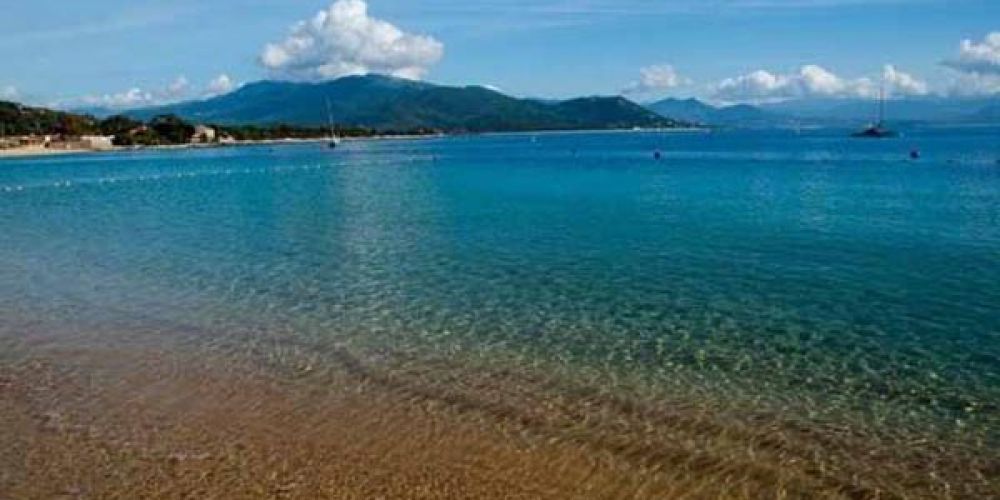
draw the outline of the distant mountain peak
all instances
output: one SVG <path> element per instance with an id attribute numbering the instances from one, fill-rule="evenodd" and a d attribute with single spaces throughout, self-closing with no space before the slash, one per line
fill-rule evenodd
<path id="1" fill-rule="evenodd" d="M 750 126 L 754 127 L 773 124 L 778 121 L 779 117 L 770 115 L 756 107 L 748 105 L 717 107 L 694 98 L 679 99 L 675 98 L 668 98 L 646 105 L 647 108 L 664 116 L 669 116 L 676 119 L 714 126 Z"/>

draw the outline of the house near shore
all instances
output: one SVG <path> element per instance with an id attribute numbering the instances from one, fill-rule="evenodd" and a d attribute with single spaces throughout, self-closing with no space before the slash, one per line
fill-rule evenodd
<path id="1" fill-rule="evenodd" d="M 216 142 L 217 135 L 215 129 L 204 125 L 196 125 L 194 134 L 191 139 L 191 143 L 211 143 Z"/>
<path id="2" fill-rule="evenodd" d="M 0 138 L 0 149 L 44 148 L 48 148 L 53 141 L 53 136 L 47 135 L 27 135 L 25 136 L 12 136 Z"/>

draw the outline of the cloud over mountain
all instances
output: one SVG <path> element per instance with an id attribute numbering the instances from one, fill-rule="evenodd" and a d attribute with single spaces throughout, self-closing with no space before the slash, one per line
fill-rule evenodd
<path id="1" fill-rule="evenodd" d="M 892 65 L 885 65 L 883 72 L 883 80 L 885 83 L 887 92 L 891 95 L 902 96 L 912 96 L 925 95 L 929 93 L 929 88 L 927 83 L 919 79 L 908 73 L 901 71 Z"/>
<path id="2" fill-rule="evenodd" d="M 955 70 L 957 74 L 951 85 L 950 91 L 951 95 L 968 96 L 996 95 L 1000 93 L 1000 31 L 988 33 L 980 44 L 968 39 L 960 41 L 959 53 L 956 57 L 944 61 L 943 64 Z"/>
<path id="3" fill-rule="evenodd" d="M 691 82 L 680 75 L 672 65 L 665 64 L 644 67 L 640 69 L 640 79 L 627 86 L 622 93 L 633 95 L 653 94 L 674 88 Z"/>
<path id="4" fill-rule="evenodd" d="M 763 70 L 758 70 L 748 74 L 723 80 L 715 88 L 715 98 L 727 101 L 773 101 L 812 97 L 869 97 L 877 94 L 877 88 L 868 77 L 851 80 L 842 78 L 818 65 L 805 65 L 797 73 L 787 74 L 776 74 Z"/>
<path id="5" fill-rule="evenodd" d="M 115 109 L 124 109 L 155 104 L 157 102 L 151 92 L 144 91 L 136 86 L 127 90 L 121 92 L 101 95 L 91 95 L 85 96 L 81 99 L 82 103 L 88 106 L 100 106 Z"/>
<path id="6" fill-rule="evenodd" d="M 319 12 L 311 19 L 295 24 L 290 33 L 283 41 L 266 45 L 260 56 L 260 63 L 275 76 L 288 79 L 312 81 L 369 73 L 381 73 L 409 79 L 420 79 L 443 55 L 444 45 L 430 36 L 409 34 L 385 21 L 369 16 L 366 2 L 362 0 L 337 0 L 326 10 Z"/>
<path id="7" fill-rule="evenodd" d="M 224 94 L 234 90 L 236 86 L 232 79 L 226 74 L 221 74 L 210 81 L 205 90 L 205 94 L 209 96 L 214 96 Z"/>
<path id="8" fill-rule="evenodd" d="M 944 61 L 945 65 L 962 72 L 967 73 L 1000 75 L 1000 31 L 988 33 L 982 42 L 978 43 L 968 39 L 962 40 L 960 45 L 958 57 Z"/>
<path id="9" fill-rule="evenodd" d="M 221 74 L 210 81 L 201 89 L 194 87 L 185 76 L 179 76 L 170 83 L 162 87 L 149 90 L 136 86 L 120 92 L 103 94 L 93 94 L 70 100 L 54 103 L 55 107 L 69 108 L 84 107 L 99 107 L 114 110 L 120 110 L 168 104 L 199 97 L 210 97 L 226 93 L 234 89 L 236 85 L 227 74 Z"/>
<path id="10" fill-rule="evenodd" d="M 190 88 L 190 83 L 185 76 L 178 76 L 171 84 L 167 86 L 163 93 L 162 97 L 168 100 L 184 98 L 188 93 Z"/>
<path id="11" fill-rule="evenodd" d="M 772 102 L 792 99 L 815 98 L 871 98 L 877 96 L 879 91 L 879 84 L 871 78 L 864 77 L 851 79 L 842 77 L 818 65 L 805 65 L 796 73 L 778 74 L 760 70 L 736 77 L 726 79 L 716 85 L 714 97 L 723 101 L 736 102 Z M 891 65 L 886 65 L 883 69 L 882 76 L 887 92 L 892 96 L 908 96 L 925 95 L 930 92 L 928 84 L 922 80 Z"/>

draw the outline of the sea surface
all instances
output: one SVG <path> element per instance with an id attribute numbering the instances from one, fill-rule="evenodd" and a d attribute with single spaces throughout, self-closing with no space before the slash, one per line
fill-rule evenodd
<path id="1" fill-rule="evenodd" d="M 987 449 L 1000 442 L 1000 128 L 917 128 L 894 140 L 853 140 L 842 130 L 513 134 L 350 142 L 333 151 L 320 144 L 118 153 L 0 161 L 0 334 L 8 347 L 25 343 L 159 345 L 179 341 L 233 350 L 309 350 L 320 363 L 332 348 L 363 352 L 370 363 L 404 352 L 409 360 L 461 358 L 485 365 L 507 363 L 585 373 L 595 383 L 641 385 L 646 394 L 691 394 L 759 404 L 823 422 L 856 422 L 924 435 L 954 436 Z"/>

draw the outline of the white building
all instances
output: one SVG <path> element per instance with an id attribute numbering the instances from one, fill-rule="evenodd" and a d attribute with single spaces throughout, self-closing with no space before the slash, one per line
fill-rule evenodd
<path id="1" fill-rule="evenodd" d="M 80 141 L 84 146 L 84 148 L 94 150 L 101 151 L 112 150 L 114 147 L 113 142 L 114 136 L 81 136 Z"/>
<path id="2" fill-rule="evenodd" d="M 202 125 L 196 125 L 194 134 L 191 140 L 192 143 L 211 143 L 216 141 L 216 132 L 213 128 Z"/>

